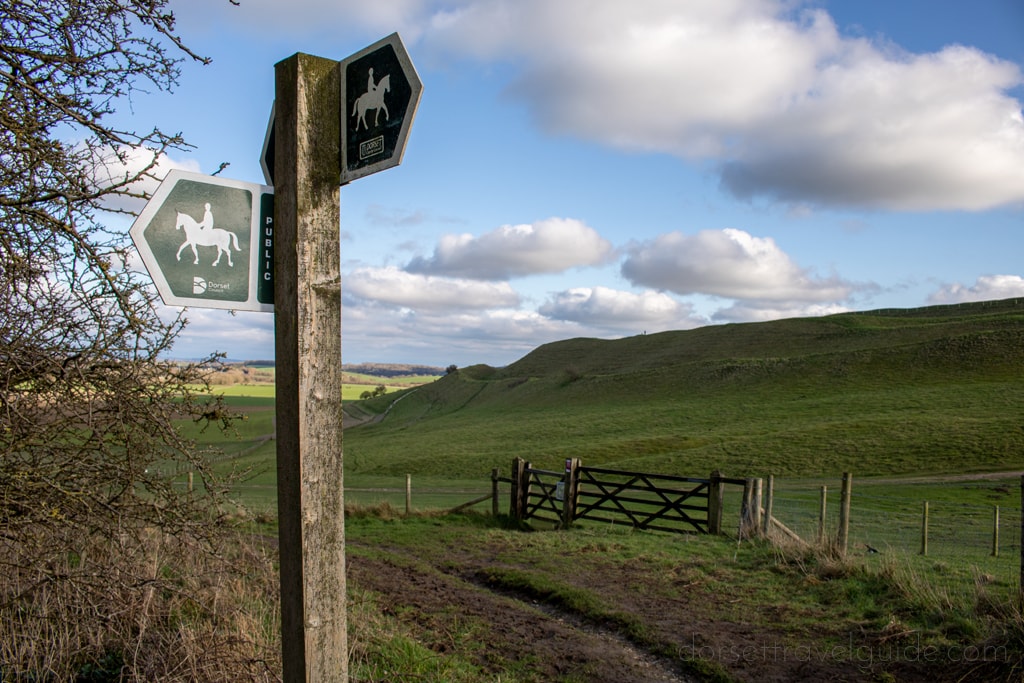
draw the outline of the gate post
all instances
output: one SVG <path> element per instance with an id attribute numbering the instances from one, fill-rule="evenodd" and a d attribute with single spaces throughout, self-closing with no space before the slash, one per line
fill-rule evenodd
<path id="1" fill-rule="evenodd" d="M 565 472 L 563 482 L 563 494 L 562 525 L 564 529 L 570 528 L 575 518 L 578 493 L 578 483 L 580 460 L 577 458 L 569 458 L 565 460 Z"/>
<path id="2" fill-rule="evenodd" d="M 522 469 L 519 491 L 520 499 L 521 519 L 525 521 L 529 516 L 530 495 L 531 491 L 531 476 L 530 471 L 532 468 L 532 463 L 529 461 L 524 461 Z"/>
<path id="3" fill-rule="evenodd" d="M 754 478 L 746 478 L 744 486 L 743 499 L 741 507 L 741 515 L 739 531 L 739 539 L 755 536 L 759 533 L 760 505 L 760 496 L 761 480 Z"/>
<path id="4" fill-rule="evenodd" d="M 721 479 L 721 474 L 719 470 L 714 470 L 710 476 L 708 499 L 708 533 L 714 535 L 721 535 L 722 531 L 722 525 L 724 484 Z"/>
<path id="5" fill-rule="evenodd" d="M 499 516 L 499 468 L 493 468 L 491 477 L 492 491 L 492 516 L 496 518 Z"/>
<path id="6" fill-rule="evenodd" d="M 752 502 L 752 526 L 754 535 L 760 535 L 762 524 L 762 507 L 763 481 L 760 477 L 754 480 L 754 490 Z"/>
<path id="7" fill-rule="evenodd" d="M 524 462 L 521 458 L 517 457 L 512 460 L 511 485 L 510 516 L 517 520 L 522 520 L 523 516 L 522 499 L 520 489 L 523 476 Z"/>
<path id="8" fill-rule="evenodd" d="M 773 513 L 774 483 L 774 475 L 769 474 L 767 480 L 766 490 L 764 494 L 764 513 L 762 521 L 762 531 L 763 535 L 768 536 L 771 530 L 771 526 Z"/>

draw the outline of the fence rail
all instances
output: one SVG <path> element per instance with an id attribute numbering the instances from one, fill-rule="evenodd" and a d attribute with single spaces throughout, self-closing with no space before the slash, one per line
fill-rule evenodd
<path id="1" fill-rule="evenodd" d="M 850 497 L 848 552 L 896 551 L 942 558 L 1006 556 L 1011 563 L 1020 552 L 1021 509 L 1007 500 L 999 505 L 984 505 L 941 500 L 920 500 L 916 498 L 875 495 L 859 492 L 855 486 Z M 811 542 L 835 540 L 835 526 L 840 514 L 837 497 L 830 490 L 823 505 L 820 491 L 803 488 L 779 488 L 774 494 L 773 515 L 803 539 Z"/>
<path id="2" fill-rule="evenodd" d="M 511 477 L 493 469 L 489 494 L 484 486 L 466 482 L 464 488 L 417 488 L 416 507 L 457 511 L 488 504 L 494 516 L 506 511 L 514 518 L 544 522 L 563 529 L 578 520 L 591 520 L 662 531 L 728 534 L 742 539 L 756 535 L 782 534 L 812 545 L 823 543 L 850 553 L 904 554 L 926 558 L 940 570 L 947 564 L 1015 581 L 1024 565 L 1021 535 L 1024 523 L 1019 502 L 1024 483 L 963 481 L 956 486 L 986 486 L 993 505 L 957 502 L 948 494 L 924 501 L 921 495 L 877 495 L 875 485 L 850 485 L 845 513 L 841 487 L 827 487 L 792 481 L 727 478 L 713 474 L 706 478 L 679 477 L 584 467 L 576 462 L 584 485 L 573 488 L 564 471 L 537 469 L 522 461 L 518 474 L 514 464 Z M 409 476 L 370 489 L 347 488 L 346 500 L 359 503 L 389 502 L 399 508 L 404 500 L 407 514 L 412 508 L 412 482 Z M 566 501 L 576 504 L 572 519 L 565 518 Z M 511 503 L 505 511 L 502 501 L 508 501 L 505 485 L 512 489 Z M 252 486 L 252 490 L 272 494 L 272 487 Z M 663 520 L 652 512 L 663 511 Z M 533 470 L 524 481 L 525 469 Z"/>
<path id="3" fill-rule="evenodd" d="M 710 533 L 711 479 L 702 479 L 621 471 L 581 466 L 578 470 L 579 476 L 574 518 L 614 523 L 625 520 L 637 528 L 674 532 L 683 529 L 704 533 Z M 694 487 L 687 490 L 679 487 L 690 484 Z"/>

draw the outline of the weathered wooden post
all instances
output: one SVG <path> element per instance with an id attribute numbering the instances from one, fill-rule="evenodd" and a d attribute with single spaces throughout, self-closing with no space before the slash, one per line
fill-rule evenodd
<path id="1" fill-rule="evenodd" d="M 994 506 L 993 515 L 993 525 L 992 548 L 992 557 L 998 557 L 1000 541 L 999 537 L 1000 515 L 1000 511 L 999 506 Z"/>
<path id="2" fill-rule="evenodd" d="M 827 486 L 822 484 L 820 491 L 820 497 L 817 541 L 820 546 L 824 546 L 826 539 L 827 496 Z"/>
<path id="3" fill-rule="evenodd" d="M 407 473 L 406 476 L 405 501 L 405 512 L 406 516 L 410 515 L 412 510 L 412 487 L 411 474 Z"/>
<path id="4" fill-rule="evenodd" d="M 499 513 L 499 469 L 493 467 L 491 477 L 492 517 L 498 517 Z"/>
<path id="5" fill-rule="evenodd" d="M 928 501 L 923 501 L 922 521 L 920 554 L 924 556 L 928 555 L 928 537 L 929 515 L 929 505 Z"/>
<path id="6" fill-rule="evenodd" d="M 520 505 L 521 507 L 522 519 L 526 519 L 529 515 L 530 496 L 532 487 L 530 471 L 532 468 L 532 463 L 529 461 L 524 461 L 521 475 L 522 479 L 520 483 L 519 492 L 521 500 Z"/>
<path id="7" fill-rule="evenodd" d="M 744 482 L 744 490 L 741 504 L 739 532 L 738 535 L 740 539 L 745 539 L 757 533 L 757 528 L 754 510 L 755 506 L 760 504 L 756 494 L 756 484 L 757 480 L 753 478 L 746 478 Z"/>
<path id="8" fill-rule="evenodd" d="M 523 478 L 523 471 L 525 464 L 522 458 L 517 457 L 512 460 L 510 507 L 510 515 L 517 520 L 521 520 L 523 516 L 522 503 L 522 498 L 520 490 Z"/>
<path id="9" fill-rule="evenodd" d="M 767 484 L 764 501 L 764 513 L 762 529 L 762 533 L 766 536 L 768 535 L 771 527 L 773 512 L 774 480 L 774 475 L 768 475 Z"/>
<path id="10" fill-rule="evenodd" d="M 570 528 L 575 518 L 575 514 L 578 491 L 578 478 L 579 458 L 569 458 L 565 460 L 565 469 L 563 482 L 562 521 L 562 527 L 566 529 Z"/>
<path id="11" fill-rule="evenodd" d="M 582 464 L 580 458 L 572 458 L 572 470 L 571 485 L 569 493 L 572 507 L 570 521 L 575 520 L 579 503 L 580 491 L 580 471 Z"/>
<path id="12" fill-rule="evenodd" d="M 340 87 L 337 61 L 299 54 L 276 64 L 275 147 L 275 291 L 277 455 L 283 679 L 286 683 L 348 681 L 342 454 L 340 248 L 339 150 L 340 146 Z"/>
<path id="13" fill-rule="evenodd" d="M 1024 474 L 1021 477 L 1021 511 L 1020 534 L 1020 563 L 1018 591 L 1019 601 L 1019 605 L 1024 611 Z"/>
<path id="14" fill-rule="evenodd" d="M 754 487 L 752 505 L 752 533 L 756 535 L 761 532 L 762 513 L 763 480 L 756 477 Z"/>
<path id="15" fill-rule="evenodd" d="M 714 535 L 721 535 L 722 531 L 723 504 L 724 492 L 724 485 L 720 470 L 715 470 L 710 475 L 709 480 L 708 503 L 708 533 Z"/>
<path id="16" fill-rule="evenodd" d="M 843 473 L 842 483 L 840 509 L 840 517 L 838 535 L 838 550 L 841 555 L 846 555 L 848 547 L 850 508 L 852 489 L 852 473 Z"/>

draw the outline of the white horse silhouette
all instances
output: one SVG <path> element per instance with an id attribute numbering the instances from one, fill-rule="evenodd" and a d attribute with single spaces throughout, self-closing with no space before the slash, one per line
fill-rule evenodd
<path id="1" fill-rule="evenodd" d="M 199 261 L 197 246 L 217 246 L 217 258 L 211 265 L 217 266 L 223 253 L 227 256 L 229 266 L 233 267 L 230 251 L 232 244 L 235 250 L 241 251 L 236 234 L 232 232 L 218 228 L 204 230 L 190 215 L 177 211 L 176 230 L 184 229 L 186 240 L 179 248 L 176 257 L 180 262 L 181 252 L 187 247 L 191 247 L 194 255 L 194 264 L 198 265 Z"/>
<path id="2" fill-rule="evenodd" d="M 365 119 L 366 112 L 370 109 L 375 109 L 375 128 L 378 124 L 379 114 L 383 108 L 386 120 L 389 118 L 389 112 L 384 101 L 384 94 L 390 91 L 390 75 L 385 75 L 376 85 L 376 87 L 361 95 L 354 103 L 352 114 L 354 116 L 358 116 L 356 128 L 358 132 L 360 123 L 368 129 Z"/>

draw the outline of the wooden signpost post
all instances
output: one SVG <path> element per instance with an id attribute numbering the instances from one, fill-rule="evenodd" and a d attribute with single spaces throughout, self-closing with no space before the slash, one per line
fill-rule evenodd
<path id="1" fill-rule="evenodd" d="M 422 87 L 396 33 L 341 62 L 300 54 L 276 64 L 274 118 L 267 135 L 273 138 L 272 177 L 275 183 L 275 298 L 277 457 L 283 674 L 284 683 L 348 681 L 341 377 L 340 183 L 399 164 Z M 347 161 L 346 146 L 357 130 L 361 137 L 354 158 Z"/>
<path id="2" fill-rule="evenodd" d="M 129 230 L 165 304 L 172 305 L 275 312 L 276 421 L 283 676 L 285 683 L 343 682 L 348 681 L 343 480 L 340 237 L 340 185 L 400 163 L 423 87 L 398 35 L 394 33 L 340 62 L 299 53 L 275 65 L 275 100 L 260 159 L 266 177 L 273 187 L 179 172 L 170 173 Z"/>
<path id="3" fill-rule="evenodd" d="M 283 676 L 285 682 L 347 681 L 347 647 L 342 455 L 340 255 L 339 132 L 337 116 L 339 85 L 335 61 L 299 54 L 276 64 L 275 235 L 275 343 L 278 499 Z"/>

